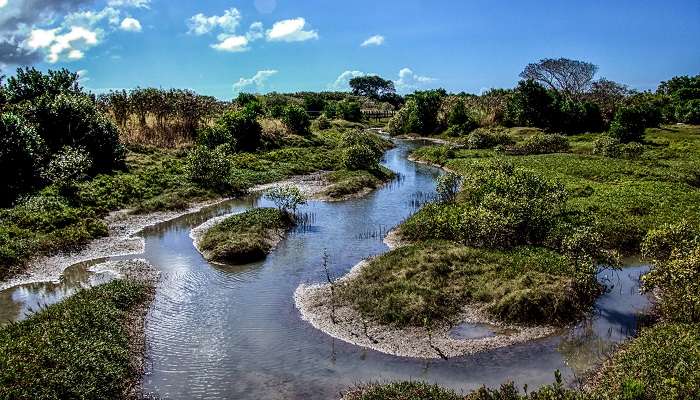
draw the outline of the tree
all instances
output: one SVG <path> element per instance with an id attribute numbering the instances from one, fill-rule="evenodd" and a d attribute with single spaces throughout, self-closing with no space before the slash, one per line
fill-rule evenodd
<path id="1" fill-rule="evenodd" d="M 520 75 L 520 77 L 526 80 L 533 80 L 541 83 L 547 87 L 570 98 L 580 98 L 590 87 L 593 79 L 598 69 L 598 67 L 592 63 L 564 58 L 555 59 L 547 58 L 535 63 L 528 64 Z"/>
<path id="2" fill-rule="evenodd" d="M 599 107 L 604 124 L 609 126 L 618 108 L 623 104 L 625 99 L 631 95 L 632 91 L 625 85 L 603 78 L 592 83 L 590 92 L 587 96 L 588 99 Z"/>
<path id="3" fill-rule="evenodd" d="M 378 101 L 381 97 L 390 93 L 395 93 L 395 87 L 393 81 L 383 79 L 379 76 L 363 76 L 352 78 L 349 82 L 350 86 L 352 89 L 353 94 L 360 96 L 365 96 Z"/>
<path id="4" fill-rule="evenodd" d="M 37 173 L 37 164 L 45 152 L 44 143 L 32 125 L 19 116 L 9 113 L 1 113 L 0 118 L 0 168 L 3 172 L 0 178 L 0 184 L 4 188 L 0 193 L 0 206 L 8 206 L 15 200 L 17 196 L 32 189 Z"/>
<path id="5" fill-rule="evenodd" d="M 279 210 L 288 213 L 295 213 L 297 208 L 301 205 L 306 204 L 307 200 L 305 196 L 298 187 L 291 185 L 286 186 L 279 186 L 271 188 L 265 192 L 264 197 L 273 202 Z"/>
<path id="6" fill-rule="evenodd" d="M 309 133 L 310 119 L 305 109 L 298 105 L 292 104 L 285 107 L 282 119 L 283 123 L 295 134 L 304 135 Z"/>

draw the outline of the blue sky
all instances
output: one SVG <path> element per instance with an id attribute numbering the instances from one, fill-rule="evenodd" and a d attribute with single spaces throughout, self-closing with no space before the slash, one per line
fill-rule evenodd
<path id="1" fill-rule="evenodd" d="M 639 89 L 653 89 L 661 81 L 680 74 L 700 74 L 700 0 L 647 1 L 643 0 L 531 1 L 510 0 L 410 1 L 251 0 L 247 1 L 103 0 L 0 0 L 0 60 L 7 74 L 18 64 L 33 64 L 42 69 L 65 67 L 82 73 L 84 86 L 97 91 L 142 86 L 189 88 L 227 100 L 238 91 L 254 92 L 345 89 L 348 77 L 373 73 L 396 81 L 401 92 L 436 87 L 476 93 L 490 87 L 511 87 L 517 83 L 519 71 L 528 63 L 546 57 L 565 57 L 589 61 L 601 66 L 598 76 L 618 81 Z"/>

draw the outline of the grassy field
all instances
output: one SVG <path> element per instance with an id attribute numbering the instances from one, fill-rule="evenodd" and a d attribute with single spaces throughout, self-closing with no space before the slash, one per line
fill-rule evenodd
<path id="1" fill-rule="evenodd" d="M 208 259 L 231 264 L 243 264 L 258 261 L 264 259 L 279 239 L 281 232 L 295 226 L 295 217 L 283 211 L 272 208 L 256 208 L 227 218 L 204 233 L 199 243 L 199 247 Z"/>
<path id="2" fill-rule="evenodd" d="M 462 306 L 470 303 L 485 304 L 490 312 L 500 319 L 512 322 L 545 323 L 565 323 L 577 318 L 589 308 L 597 293 L 595 282 L 575 281 L 575 272 L 565 257 L 545 248 L 523 247 L 505 251 L 472 248 L 445 241 L 426 241 L 396 249 L 374 259 L 350 282 L 338 287 L 340 296 L 355 306 L 362 314 L 386 324 L 409 325 L 420 326 L 442 320 L 452 321 L 460 312 Z"/>
<path id="3" fill-rule="evenodd" d="M 328 175 L 327 179 L 331 182 L 331 186 L 322 193 L 330 199 L 342 199 L 348 196 L 379 187 L 381 185 L 394 177 L 394 173 L 381 165 L 378 170 L 374 171 L 361 170 L 357 171 L 341 170 L 335 171 Z"/>
<path id="4" fill-rule="evenodd" d="M 125 398 L 130 396 L 142 373 L 133 359 L 141 356 L 132 344 L 128 315 L 150 298 L 150 288 L 145 284 L 122 280 L 118 280 L 101 286 L 84 290 L 57 304 L 49 306 L 24 321 L 8 325 L 0 330 L 0 399 L 58 399 L 75 398 L 88 399 Z"/>

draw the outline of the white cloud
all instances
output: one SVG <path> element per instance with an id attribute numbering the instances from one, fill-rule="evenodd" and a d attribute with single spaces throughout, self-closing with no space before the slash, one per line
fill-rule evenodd
<path id="1" fill-rule="evenodd" d="M 430 77 L 417 75 L 409 68 L 404 68 L 399 71 L 399 79 L 395 81 L 396 88 L 399 90 L 407 90 L 416 88 L 432 82 L 436 81 L 436 79 Z"/>
<path id="2" fill-rule="evenodd" d="M 238 82 L 233 85 L 233 91 L 236 93 L 247 87 L 253 86 L 257 89 L 263 88 L 268 78 L 278 73 L 278 70 L 261 70 L 256 73 L 253 77 L 249 78 L 240 78 Z"/>
<path id="3" fill-rule="evenodd" d="M 152 0 L 110 0 L 108 3 L 109 6 L 114 7 L 124 7 L 145 8 L 149 8 L 150 2 Z"/>
<path id="4" fill-rule="evenodd" d="M 120 18 L 120 11 L 110 7 L 107 7 L 99 11 L 84 11 L 74 12 L 66 15 L 63 21 L 63 26 L 79 26 L 89 28 L 93 28 L 105 20 L 111 25 L 115 26 L 119 24 Z"/>
<path id="5" fill-rule="evenodd" d="M 365 73 L 361 71 L 353 70 L 346 70 L 338 76 L 334 82 L 328 86 L 329 88 L 340 91 L 349 90 L 349 82 L 352 78 L 369 75 L 369 74 Z"/>
<path id="6" fill-rule="evenodd" d="M 136 19 L 129 17 L 123 19 L 120 25 L 120 29 L 131 32 L 141 32 L 142 28 L 141 23 Z"/>
<path id="7" fill-rule="evenodd" d="M 74 26 L 67 32 L 62 34 L 58 34 L 59 29 L 49 30 L 36 29 L 31 32 L 29 37 L 25 43 L 26 47 L 33 51 L 41 49 L 47 52 L 46 56 L 46 60 L 51 63 L 55 63 L 59 61 L 62 56 L 66 56 L 68 60 L 76 60 L 84 57 L 83 49 L 97 45 L 99 41 L 97 32 L 91 31 L 84 27 Z"/>
<path id="8" fill-rule="evenodd" d="M 219 42 L 210 46 L 218 51 L 231 52 L 241 52 L 249 50 L 247 46 L 249 42 L 245 36 L 240 36 L 221 35 L 219 38 Z"/>
<path id="9" fill-rule="evenodd" d="M 246 36 L 250 42 L 255 40 L 262 39 L 264 36 L 264 30 L 262 22 L 255 22 L 250 25 L 248 32 L 247 31 Z"/>
<path id="10" fill-rule="evenodd" d="M 272 29 L 268 30 L 266 35 L 268 41 L 280 41 L 291 42 L 304 41 L 318 38 L 318 33 L 313 30 L 304 30 L 306 23 L 305 19 L 300 17 L 300 18 L 291 19 L 279 21 L 273 24 Z"/>
<path id="11" fill-rule="evenodd" d="M 224 32 L 229 33 L 234 33 L 240 22 L 241 18 L 240 12 L 236 8 L 232 8 L 225 11 L 223 15 L 219 16 L 206 16 L 201 13 L 195 15 L 190 18 L 187 23 L 189 29 L 188 33 L 196 35 L 202 35 L 210 33 L 216 29 L 220 29 Z"/>
<path id="12" fill-rule="evenodd" d="M 374 35 L 364 41 L 361 45 L 362 47 L 373 46 L 379 46 L 383 44 L 385 40 L 385 38 L 381 35 Z"/>
<path id="13" fill-rule="evenodd" d="M 0 0 L 0 8 L 2 8 L 6 6 L 8 2 L 8 0 Z"/>

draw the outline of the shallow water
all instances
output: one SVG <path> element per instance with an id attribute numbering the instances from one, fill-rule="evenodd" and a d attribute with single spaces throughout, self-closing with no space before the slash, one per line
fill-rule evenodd
<path id="1" fill-rule="evenodd" d="M 293 292 L 300 283 L 320 282 L 325 280 L 321 264 L 324 251 L 330 256 L 332 274 L 339 278 L 363 258 L 388 251 L 382 240 L 386 233 L 434 196 L 434 180 L 439 174 L 438 169 L 406 161 L 407 151 L 420 144 L 402 141 L 385 155 L 384 164 L 400 174 L 400 178 L 363 198 L 337 203 L 311 202 L 301 210 L 309 216 L 308 223 L 290 234 L 264 262 L 233 267 L 210 264 L 194 249 L 189 230 L 214 216 L 268 204 L 253 197 L 229 202 L 145 230 L 146 253 L 137 257 L 147 259 L 162 271 L 154 303 L 149 312 L 146 325 L 149 365 L 144 381 L 145 390 L 172 399 L 201 398 L 334 398 L 342 390 L 361 382 L 406 379 L 422 379 L 464 391 L 484 385 L 496 386 L 509 379 L 532 388 L 553 381 L 553 371 L 560 368 L 565 378 L 572 380 L 592 364 L 613 345 L 635 332 L 637 312 L 647 307 L 648 299 L 638 294 L 638 277 L 646 268 L 636 265 L 600 278 L 611 284 L 611 290 L 599 299 L 595 316 L 560 335 L 502 349 L 449 360 L 422 360 L 390 356 L 335 340 L 302 321 L 294 305 Z M 79 287 L 71 283 L 91 284 L 87 275 L 54 286 L 44 285 L 38 290 L 23 286 L 0 293 L 0 309 L 5 320 L 21 318 L 31 307 L 61 298 Z"/>

